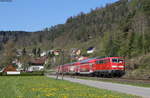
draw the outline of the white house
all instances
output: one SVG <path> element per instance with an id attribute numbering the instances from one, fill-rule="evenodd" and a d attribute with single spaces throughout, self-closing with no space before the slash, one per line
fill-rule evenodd
<path id="1" fill-rule="evenodd" d="M 31 71 L 29 72 L 36 71 L 40 71 L 44 70 L 44 64 L 46 63 L 47 57 L 41 57 L 43 58 L 32 59 L 29 63 L 29 68 L 28 66 L 27 71 Z"/>
<path id="2" fill-rule="evenodd" d="M 42 65 L 31 65 L 33 66 L 29 66 L 28 69 L 29 72 L 36 71 L 40 71 L 44 70 L 44 66 Z"/>

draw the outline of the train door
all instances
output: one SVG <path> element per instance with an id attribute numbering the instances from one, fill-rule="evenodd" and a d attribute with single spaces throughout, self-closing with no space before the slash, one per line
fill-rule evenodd
<path id="1" fill-rule="evenodd" d="M 100 60 L 100 65 L 101 69 L 100 67 L 101 70 L 106 70 L 107 67 L 106 64 L 105 60 Z"/>
<path id="2" fill-rule="evenodd" d="M 97 59 L 95 68 L 98 72 L 98 70 L 102 70 L 103 68 L 103 60 L 98 60 Z"/>
<path id="3" fill-rule="evenodd" d="M 103 63 L 105 67 L 104 69 L 106 70 L 110 70 L 110 59 L 105 59 L 103 62 Z"/>
<path id="4" fill-rule="evenodd" d="M 93 72 L 97 70 L 96 68 L 97 64 L 97 62 L 95 61 L 92 66 L 92 68 Z"/>
<path id="5" fill-rule="evenodd" d="M 102 59 L 98 61 L 97 62 L 98 66 L 97 66 L 99 70 L 108 70 L 110 66 L 109 61 L 109 59 Z"/>
<path id="6" fill-rule="evenodd" d="M 79 71 L 83 72 L 87 72 L 88 71 L 87 66 L 87 64 L 85 63 L 81 65 L 81 70 Z"/>

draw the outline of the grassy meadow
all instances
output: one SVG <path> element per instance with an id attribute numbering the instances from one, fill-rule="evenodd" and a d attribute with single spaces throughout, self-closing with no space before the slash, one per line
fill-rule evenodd
<path id="1" fill-rule="evenodd" d="M 111 91 L 94 88 L 78 84 L 69 82 L 64 80 L 57 80 L 49 78 L 42 76 L 1 76 L 0 79 L 0 98 L 138 98 L 135 96 L 129 95 L 115 92 Z"/>

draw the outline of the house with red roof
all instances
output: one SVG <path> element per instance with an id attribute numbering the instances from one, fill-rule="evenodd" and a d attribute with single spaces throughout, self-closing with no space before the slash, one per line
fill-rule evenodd
<path id="1" fill-rule="evenodd" d="M 6 72 L 13 71 L 11 72 L 15 71 L 13 72 L 18 71 L 15 69 L 17 68 L 12 65 L 9 65 L 5 67 L 3 71 L 4 72 Z"/>
<path id="2" fill-rule="evenodd" d="M 20 74 L 20 71 L 17 71 L 17 68 L 13 65 L 9 65 L 7 66 L 1 71 L 7 74 L 8 75 L 16 75 Z"/>
<path id="3" fill-rule="evenodd" d="M 32 59 L 29 63 L 29 68 L 28 66 L 27 71 L 31 72 L 34 71 L 40 71 L 44 70 L 44 66 L 46 63 L 47 57 L 43 57 L 39 58 L 36 58 Z"/>

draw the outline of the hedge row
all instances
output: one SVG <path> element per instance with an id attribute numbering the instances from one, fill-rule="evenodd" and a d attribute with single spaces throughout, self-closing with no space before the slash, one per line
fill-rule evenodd
<path id="1" fill-rule="evenodd" d="M 21 72 L 21 74 L 15 75 L 7 75 L 7 73 L 6 72 L 0 73 L 1 76 L 39 76 L 44 75 L 44 71 L 36 71 L 32 72 Z"/>

